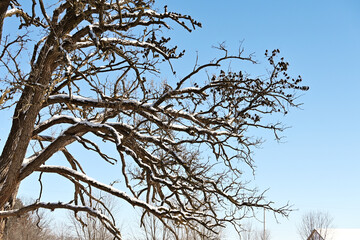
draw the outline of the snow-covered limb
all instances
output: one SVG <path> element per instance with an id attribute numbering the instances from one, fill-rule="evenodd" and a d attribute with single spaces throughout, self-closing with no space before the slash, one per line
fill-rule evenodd
<path id="1" fill-rule="evenodd" d="M 139 102 L 140 101 L 125 99 L 115 99 L 109 98 L 109 100 L 96 99 L 85 97 L 78 96 L 74 95 L 70 96 L 66 94 L 59 94 L 50 96 L 46 102 L 46 104 L 64 103 L 68 103 L 73 104 L 80 106 L 86 106 L 98 108 L 111 108 L 125 110 L 140 110 L 143 115 L 158 121 L 161 121 L 157 118 L 157 114 L 163 113 L 171 115 L 176 118 L 183 118 L 191 121 L 202 126 L 206 124 L 216 123 L 219 122 L 216 118 L 207 118 L 202 116 L 198 114 L 197 115 L 181 110 L 176 110 L 172 108 L 164 107 L 161 106 L 155 107 L 152 104 Z M 169 125 L 174 126 L 174 130 L 178 130 L 185 129 L 180 126 L 176 128 L 176 125 Z M 187 88 L 184 92 L 188 92 Z"/>
<path id="2" fill-rule="evenodd" d="M 37 210 L 41 208 L 44 209 L 48 209 L 52 211 L 56 209 L 63 209 L 70 210 L 76 212 L 85 212 L 90 215 L 100 220 L 110 232 L 114 235 L 115 239 L 121 240 L 121 234 L 117 228 L 111 220 L 105 215 L 96 209 L 91 208 L 87 206 L 82 206 L 59 202 L 55 203 L 47 202 L 38 202 L 23 207 L 19 209 L 15 209 L 3 211 L 0 211 L 0 217 L 6 217 L 19 216 L 23 215 L 28 212 Z"/>
<path id="3" fill-rule="evenodd" d="M 93 26 L 91 25 L 88 26 L 89 30 L 89 35 L 92 40 L 95 44 L 96 47 L 100 47 L 100 41 L 98 37 L 96 35 L 93 30 Z"/>
<path id="4" fill-rule="evenodd" d="M 62 123 L 61 124 L 65 123 L 74 124 L 78 123 L 82 120 L 80 118 L 76 118 L 71 116 L 65 115 L 55 115 L 41 123 L 35 126 L 34 129 L 33 134 L 34 136 L 43 131 L 49 128 L 54 125 L 58 124 Z"/>
<path id="5" fill-rule="evenodd" d="M 43 27 L 44 29 L 46 26 L 40 20 L 33 15 L 34 16 L 31 16 L 26 12 L 22 9 L 17 7 L 13 7 L 12 9 L 6 11 L 4 18 L 9 17 L 16 16 L 20 18 L 22 18 L 25 23 L 24 25 L 28 25 L 32 24 L 38 27 L 39 26 Z M 34 15 L 34 12 L 33 13 Z"/>
<path id="6" fill-rule="evenodd" d="M 81 121 L 71 126 L 60 134 L 57 138 L 46 147 L 40 152 L 36 154 L 36 157 L 31 158 L 31 161 L 27 161 L 26 165 L 23 165 L 21 171 L 20 176 L 22 179 L 26 177 L 30 174 L 40 166 L 46 161 L 54 154 L 73 142 L 80 136 L 84 135 L 88 132 L 101 131 L 108 134 L 117 145 L 121 145 L 122 140 L 122 136 L 112 127 L 106 124 L 90 122 L 91 121 Z M 54 121 L 61 120 L 75 120 L 62 116 L 56 117 L 51 121 L 46 122 L 43 126 L 47 124 L 54 124 Z"/>
<path id="7" fill-rule="evenodd" d="M 157 208 L 148 204 L 145 202 L 130 196 L 124 192 L 117 189 L 109 185 L 100 182 L 84 174 L 69 168 L 62 166 L 53 166 L 48 165 L 39 167 L 37 171 L 62 174 L 73 177 L 83 182 L 91 185 L 103 191 L 107 192 L 120 198 L 126 201 L 130 204 L 136 206 L 143 207 L 150 211 L 160 215 L 164 214 L 170 210 L 163 207 Z"/>
<path id="8" fill-rule="evenodd" d="M 105 44 L 112 45 L 116 44 L 117 45 L 138 47 L 146 49 L 150 49 L 162 55 L 165 59 L 173 58 L 176 56 L 171 56 L 170 54 L 166 52 L 166 49 L 164 49 L 157 45 L 156 44 L 142 41 L 126 40 L 121 39 L 117 38 L 99 38 L 101 39 L 96 38 L 95 34 L 90 34 L 91 32 L 89 29 L 89 33 L 93 41 L 83 41 L 76 43 L 77 44 L 72 47 L 77 48 L 86 48 L 94 45 L 93 43 L 95 42 L 95 46 L 100 46 L 101 43 Z"/>
<path id="9" fill-rule="evenodd" d="M 69 103 L 74 104 L 80 106 L 86 106 L 98 108 L 122 108 L 123 110 L 127 110 L 140 107 L 144 108 L 155 111 L 154 110 L 156 109 L 150 109 L 151 104 L 142 103 L 136 100 L 126 99 L 109 98 L 108 100 L 101 99 L 97 99 L 75 95 L 70 96 L 69 94 L 56 94 L 49 96 L 47 100 L 44 104 L 44 107 L 51 104 L 60 103 Z"/>
<path id="10" fill-rule="evenodd" d="M 55 173 L 63 175 L 67 177 L 72 177 L 76 179 L 92 186 L 98 189 L 120 198 L 124 200 L 133 206 L 140 207 L 153 214 L 160 217 L 165 217 L 167 218 L 181 221 L 183 217 L 184 218 L 188 218 L 190 220 L 197 220 L 196 216 L 191 216 L 190 213 L 185 211 L 183 212 L 179 209 L 174 209 L 163 206 L 153 206 L 146 202 L 134 197 L 130 196 L 124 192 L 117 189 L 112 186 L 102 183 L 84 174 L 69 168 L 61 166 L 53 166 L 48 165 L 39 167 L 37 171 L 45 172 L 50 173 Z"/>
<path id="11" fill-rule="evenodd" d="M 126 100 L 118 99 L 114 101 L 107 101 L 99 99 L 99 100 L 74 96 L 71 97 L 64 95 L 55 95 L 49 97 L 48 103 L 63 102 L 68 102 L 72 104 L 79 105 L 97 107 L 105 107 L 117 109 L 139 111 L 139 114 L 145 117 L 159 126 L 164 129 L 169 129 L 186 133 L 193 138 L 196 138 L 202 135 L 207 137 L 211 136 L 216 139 L 219 136 L 226 136 L 241 139 L 243 136 L 232 131 L 232 129 L 226 130 L 214 130 L 209 123 L 220 124 L 223 122 L 225 128 L 228 121 L 217 120 L 214 118 L 206 118 L 199 115 L 195 117 L 195 115 L 182 111 L 177 111 L 171 108 L 160 107 L 155 108 L 150 104 L 143 104 L 137 101 L 131 100 Z M 127 134 L 129 133 L 134 134 L 139 141 L 151 142 L 159 145 L 160 141 L 164 141 L 172 145 L 177 145 L 177 142 L 175 142 L 169 138 L 149 136 L 143 134 L 139 134 L 134 128 L 123 125 L 120 123 L 109 123 L 111 126 L 125 128 L 123 134 Z M 179 120 L 182 118 L 189 120 L 196 124 L 200 125 L 199 127 L 195 125 L 191 126 L 187 126 L 172 124 L 160 120 L 158 116 L 161 112 L 170 115 Z M 75 120 L 71 120 L 67 117 L 57 117 L 48 122 L 53 123 L 57 122 L 66 123 L 64 122 L 70 123 L 69 121 L 75 122 Z M 46 125 L 51 126 L 47 122 L 43 122 L 39 128 Z M 183 139 L 183 144 L 185 141 L 192 142 L 196 140 L 187 140 Z M 204 140 L 202 141 L 206 142 L 208 141 Z"/>
<path id="12" fill-rule="evenodd" d="M 15 8 L 13 8 L 9 10 L 5 13 L 5 17 L 10 17 L 16 14 L 24 14 L 24 13 L 21 9 Z"/>

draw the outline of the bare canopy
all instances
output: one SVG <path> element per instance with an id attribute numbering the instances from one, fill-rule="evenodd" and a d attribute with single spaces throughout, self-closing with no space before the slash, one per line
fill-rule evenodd
<path id="1" fill-rule="evenodd" d="M 331 232 L 329 230 L 332 226 L 333 222 L 333 218 L 331 217 L 329 213 L 325 212 L 317 211 L 312 211 L 303 215 L 302 220 L 299 226 L 298 227 L 298 232 L 302 240 L 308 240 L 314 230 L 315 230 L 325 239 L 331 239 L 329 232 Z"/>
<path id="2" fill-rule="evenodd" d="M 251 156 L 252 148 L 260 143 L 258 138 L 252 137 L 251 130 L 256 128 L 272 131 L 276 137 L 283 128 L 280 123 L 272 123 L 265 117 L 276 113 L 287 114 L 288 108 L 297 106 L 295 92 L 308 89 L 301 85 L 301 76 L 294 78 L 287 75 L 288 63 L 278 56 L 279 49 L 265 54 L 269 63 L 268 74 L 261 77 L 252 77 L 243 70 L 229 71 L 220 70 L 222 65 L 231 59 L 233 68 L 237 68 L 237 62 L 256 62 L 249 56 L 244 56 L 243 50 L 232 56 L 223 45 L 218 46 L 221 56 L 210 62 L 196 65 L 192 71 L 179 77 L 171 63 L 183 55 L 184 51 L 179 52 L 167 35 L 171 26 L 178 25 L 188 32 L 202 25 L 190 16 L 168 11 L 167 7 L 158 10 L 152 0 L 72 0 L 48 1 L 34 0 L 23 3 L 12 2 L 2 18 L 4 26 L 11 20 L 20 29 L 16 32 L 3 31 L 0 53 L 0 110 L 13 109 L 12 125 L 0 156 L 0 218 L 17 215 L 40 208 L 52 209 L 63 208 L 76 212 L 85 212 L 99 219 L 118 240 L 122 237 L 112 218 L 87 204 L 95 199 L 92 189 L 99 189 L 143 210 L 144 214 L 152 214 L 165 224 L 170 220 L 196 230 L 199 226 L 215 231 L 229 223 L 237 227 L 245 216 L 251 216 L 257 207 L 287 215 L 288 206 L 276 208 L 270 202 L 265 200 L 263 193 L 248 187 L 241 174 L 245 163 L 251 171 L 254 165 Z M 12 209 L 19 185 L 24 179 L 37 172 L 56 175 L 70 181 L 74 187 L 73 201 L 49 203 L 38 201 L 21 209 Z M 100 181 L 87 175 L 83 167 L 86 161 L 72 152 L 70 145 L 77 145 L 97 156 L 102 169 L 115 164 L 120 165 L 122 170 L 114 179 L 121 179 L 124 189 Z M 44 165 L 57 153 L 61 153 L 68 163 L 63 165 Z M 162 71 L 166 67 L 172 71 L 173 75 L 162 76 Z M 1 11 L 6 1 L 1 1 Z"/>

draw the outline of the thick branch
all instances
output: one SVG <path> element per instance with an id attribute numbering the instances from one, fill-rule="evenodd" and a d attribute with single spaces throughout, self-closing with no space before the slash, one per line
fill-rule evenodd
<path id="1" fill-rule="evenodd" d="M 85 212 L 90 215 L 94 217 L 99 219 L 100 221 L 104 223 L 105 227 L 117 238 L 115 239 L 122 239 L 119 231 L 109 218 L 97 210 L 86 206 L 82 206 L 63 203 L 60 202 L 56 203 L 50 203 L 38 202 L 40 203 L 36 203 L 17 209 L 4 211 L 0 211 L 0 218 L 3 218 L 15 216 L 20 216 L 32 211 L 34 211 L 41 208 L 46 209 L 53 211 L 56 209 L 62 209 L 71 210 L 75 212 Z"/>

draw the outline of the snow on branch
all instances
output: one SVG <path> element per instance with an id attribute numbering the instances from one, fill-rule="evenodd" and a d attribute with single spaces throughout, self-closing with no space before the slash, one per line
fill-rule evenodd
<path id="1" fill-rule="evenodd" d="M 120 198 L 124 200 L 130 204 L 130 205 L 140 207 L 158 216 L 163 216 L 167 215 L 170 219 L 176 219 L 180 220 L 180 215 L 184 217 L 190 215 L 187 213 L 183 213 L 179 211 L 172 209 L 167 208 L 163 206 L 156 207 L 149 204 L 139 199 L 130 196 L 124 192 L 117 189 L 111 186 L 102 183 L 84 174 L 69 168 L 61 166 L 53 166 L 48 165 L 44 166 L 41 166 L 37 171 L 60 174 L 72 177 L 83 182 L 99 189 L 110 194 Z"/>
<path id="2" fill-rule="evenodd" d="M 35 157 L 28 158 L 32 160 L 27 161 L 22 165 L 21 174 L 22 179 L 26 177 L 30 174 L 40 166 L 54 154 L 73 142 L 77 139 L 77 137 L 81 136 L 88 132 L 100 131 L 109 134 L 112 138 L 116 145 L 121 145 L 122 140 L 122 136 L 112 127 L 106 124 L 97 123 L 88 121 L 81 121 L 71 126 L 63 132 L 52 142 L 40 152 L 37 153 Z M 61 117 L 60 117 L 54 119 L 65 119 L 67 118 Z"/>
<path id="3" fill-rule="evenodd" d="M 116 239 L 122 239 L 121 234 L 117 228 L 111 220 L 105 215 L 96 209 L 91 208 L 87 206 L 82 206 L 59 202 L 55 203 L 47 202 L 38 202 L 23 207 L 19 209 L 0 211 L 0 217 L 5 217 L 20 216 L 24 214 L 41 208 L 44 209 L 48 209 L 52 211 L 56 209 L 63 209 L 70 210 L 76 212 L 85 212 L 90 215 L 100 220 L 110 232 L 114 235 Z"/>

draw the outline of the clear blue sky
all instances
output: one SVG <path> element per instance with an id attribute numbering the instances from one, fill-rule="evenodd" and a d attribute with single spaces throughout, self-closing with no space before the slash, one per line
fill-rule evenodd
<path id="1" fill-rule="evenodd" d="M 290 70 L 295 74 L 300 74 L 310 89 L 298 100 L 304 103 L 301 110 L 293 110 L 282 121 L 291 128 L 283 134 L 287 137 L 281 145 L 269 138 L 262 148 L 255 151 L 255 159 L 257 166 L 255 184 L 261 189 L 269 188 L 268 197 L 280 205 L 290 201 L 298 211 L 293 212 L 288 219 L 278 218 L 279 224 L 269 214 L 267 225 L 274 240 L 294 240 L 299 239 L 296 228 L 300 221 L 302 215 L 308 211 L 317 210 L 328 212 L 334 219 L 334 226 L 341 228 L 360 228 L 359 216 L 360 212 L 360 126 L 359 122 L 360 114 L 360 0 L 317 0 L 292 1 L 286 0 L 208 1 L 200 0 L 196 1 L 185 0 L 181 1 L 165 1 L 170 9 L 190 14 L 203 23 L 203 28 L 190 34 L 178 34 L 180 46 L 187 49 L 188 61 L 192 63 L 191 53 L 198 51 L 201 60 L 211 59 L 215 52 L 208 50 L 211 46 L 224 41 L 230 49 L 236 50 L 240 41 L 244 40 L 243 46 L 249 53 L 254 52 L 261 63 L 265 49 L 279 48 L 282 54 L 290 63 Z"/>
<path id="2" fill-rule="evenodd" d="M 217 56 L 211 46 L 224 41 L 230 49 L 236 51 L 240 42 L 244 39 L 243 46 L 248 53 L 254 52 L 261 63 L 265 49 L 279 48 L 282 55 L 290 62 L 291 72 L 301 75 L 310 89 L 298 100 L 304 103 L 301 110 L 292 110 L 289 115 L 282 120 L 286 125 L 293 126 L 284 133 L 287 138 L 280 145 L 270 137 L 262 147 L 255 152 L 255 159 L 257 167 L 255 183 L 260 189 L 270 188 L 267 195 L 269 199 L 276 202 L 279 206 L 289 201 L 298 211 L 293 212 L 288 219 L 278 218 L 279 224 L 269 215 L 266 220 L 273 240 L 294 240 L 299 239 L 296 228 L 305 212 L 312 210 L 326 211 L 334 217 L 334 226 L 341 228 L 360 228 L 360 186 L 360 139 L 360 101 L 359 97 L 360 83 L 360 0 L 316 0 L 291 1 L 287 0 L 236 0 L 220 1 L 160 0 L 159 5 L 167 4 L 169 10 L 191 15 L 204 24 L 203 28 L 189 34 L 176 27 L 173 36 L 173 42 L 178 44 L 179 48 L 187 50 L 184 60 L 176 67 L 186 70 L 192 69 L 196 50 L 203 62 Z M 21 189 L 20 195 L 29 195 L 30 182 Z"/>

